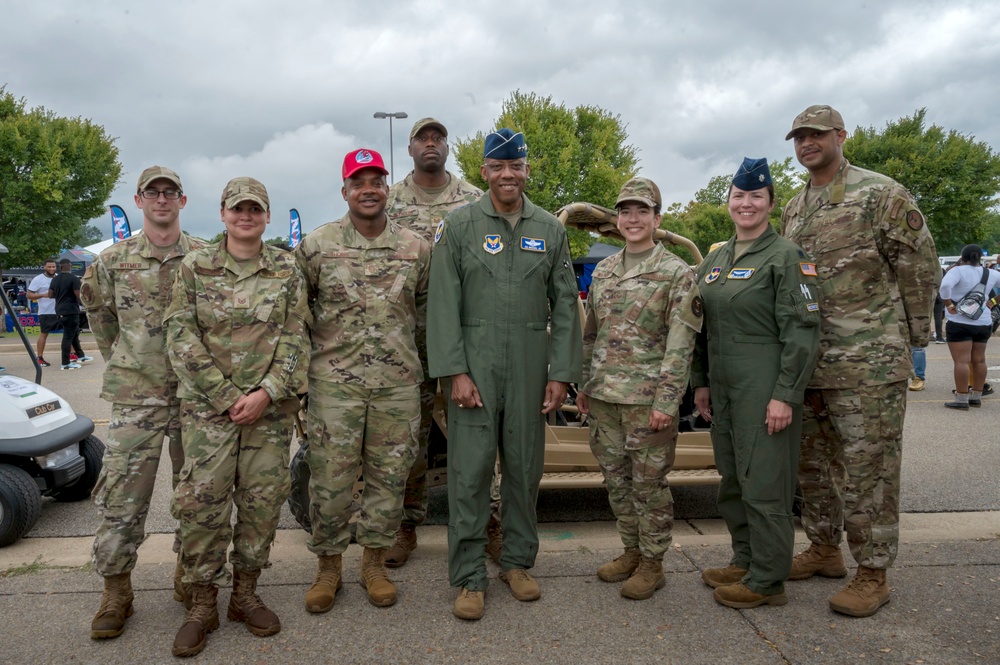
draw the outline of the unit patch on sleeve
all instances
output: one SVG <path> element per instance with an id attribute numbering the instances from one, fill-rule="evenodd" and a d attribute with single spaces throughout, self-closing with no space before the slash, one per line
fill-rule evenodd
<path id="1" fill-rule="evenodd" d="M 802 274 L 808 276 L 817 276 L 817 271 L 816 264 L 812 263 L 802 262 L 800 265 L 800 269 Z"/>

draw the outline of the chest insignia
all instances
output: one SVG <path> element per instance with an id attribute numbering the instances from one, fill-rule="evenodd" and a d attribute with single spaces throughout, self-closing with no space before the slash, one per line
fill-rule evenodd
<path id="1" fill-rule="evenodd" d="M 817 269 L 815 263 L 811 263 L 802 262 L 800 265 L 800 269 L 803 275 L 810 276 L 817 276 Z"/>
<path id="2" fill-rule="evenodd" d="M 444 221 L 443 219 L 439 221 L 434 234 L 434 243 L 437 244 L 440 240 L 443 233 L 444 227 Z"/>
<path id="3" fill-rule="evenodd" d="M 717 280 L 721 274 L 721 267 L 713 267 L 710 272 L 706 276 L 704 281 L 707 285 Z"/>
<path id="4" fill-rule="evenodd" d="M 498 234 L 487 234 L 485 237 L 485 241 L 483 245 L 484 250 L 491 254 L 497 254 L 503 250 L 504 246 L 501 240 L 501 236 Z"/>
<path id="5" fill-rule="evenodd" d="M 756 270 L 752 268 L 748 269 L 743 269 L 733 268 L 729 273 L 727 277 L 728 279 L 737 280 L 747 280 L 751 278 L 755 271 Z"/>
<path id="6" fill-rule="evenodd" d="M 542 252 L 546 252 L 546 244 L 544 239 L 525 237 L 520 237 L 520 248 L 527 251 Z"/>
<path id="7" fill-rule="evenodd" d="M 245 293 L 236 293 L 234 300 L 234 307 L 237 309 L 248 309 L 250 305 L 249 300 L 249 295 Z"/>

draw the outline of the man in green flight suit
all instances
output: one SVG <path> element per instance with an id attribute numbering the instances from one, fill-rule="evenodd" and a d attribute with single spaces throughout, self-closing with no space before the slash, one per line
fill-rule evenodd
<path id="1" fill-rule="evenodd" d="M 566 396 L 568 383 L 581 381 L 582 346 L 577 289 L 564 228 L 552 215 L 534 206 L 523 193 L 530 170 L 523 134 L 504 128 L 486 136 L 481 172 L 490 189 L 478 202 L 450 213 L 435 235 L 428 300 L 428 357 L 431 376 L 442 378 L 444 393 L 450 397 L 448 412 L 449 575 L 451 584 L 462 589 L 453 609 L 458 618 L 473 620 L 482 618 L 487 577 L 484 548 L 489 510 L 489 486 L 498 449 L 501 467 L 501 517 L 504 536 L 500 577 L 519 601 L 539 599 L 539 586 L 526 570 L 533 567 L 538 548 L 535 507 L 544 459 L 544 416 L 560 407 Z"/>

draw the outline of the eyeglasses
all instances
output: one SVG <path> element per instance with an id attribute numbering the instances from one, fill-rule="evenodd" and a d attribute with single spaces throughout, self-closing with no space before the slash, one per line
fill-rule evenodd
<path id="1" fill-rule="evenodd" d="M 486 169 L 493 173 L 499 174 L 506 170 L 516 173 L 524 172 L 526 167 L 526 162 L 522 161 L 495 161 L 491 162 L 486 162 L 484 165 Z"/>
<path id="2" fill-rule="evenodd" d="M 180 190 L 170 189 L 163 190 L 147 189 L 141 191 L 140 194 L 144 199 L 153 200 L 158 199 L 162 195 L 168 200 L 177 200 L 182 196 L 182 192 Z"/>

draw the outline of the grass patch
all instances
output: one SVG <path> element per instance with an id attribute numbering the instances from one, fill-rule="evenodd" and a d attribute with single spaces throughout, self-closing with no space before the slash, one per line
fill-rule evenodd
<path id="1" fill-rule="evenodd" d="M 0 578 L 10 578 L 18 576 L 34 574 L 52 570 L 60 570 L 85 571 L 92 570 L 93 566 L 92 561 L 80 566 L 70 566 L 49 564 L 44 561 L 41 554 L 33 562 L 11 567 L 0 572 Z"/>

